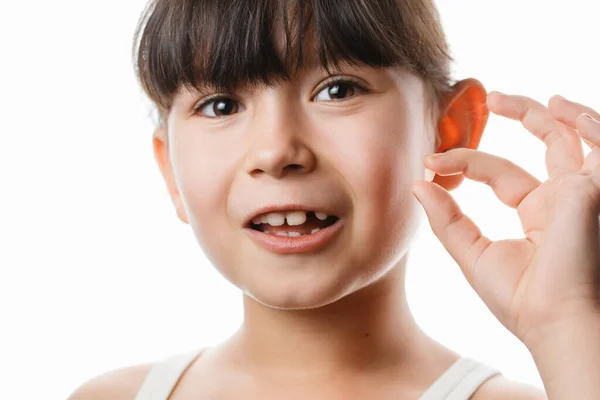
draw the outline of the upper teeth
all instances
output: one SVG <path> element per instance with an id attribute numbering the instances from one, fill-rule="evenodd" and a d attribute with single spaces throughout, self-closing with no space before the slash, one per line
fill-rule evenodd
<path id="1" fill-rule="evenodd" d="M 283 213 L 273 212 L 261 215 L 252 220 L 253 224 L 268 224 L 272 226 L 282 226 L 287 222 L 288 225 L 293 226 L 301 225 L 305 223 L 307 219 L 307 213 L 304 211 L 293 211 L 291 212 Z M 329 216 L 325 213 L 318 212 L 314 214 L 320 220 L 325 220 Z"/>
<path id="2" fill-rule="evenodd" d="M 316 217 L 320 220 L 324 220 L 328 217 L 326 213 L 322 213 L 319 212 L 315 213 Z"/>

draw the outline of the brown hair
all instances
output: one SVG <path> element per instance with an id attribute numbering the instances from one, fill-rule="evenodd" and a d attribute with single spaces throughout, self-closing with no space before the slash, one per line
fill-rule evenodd
<path id="1" fill-rule="evenodd" d="M 143 89 L 157 108 L 160 125 L 164 124 L 172 106 L 175 95 L 183 86 L 192 89 L 206 85 L 218 91 L 233 92 L 238 85 L 271 85 L 280 79 L 290 79 L 302 65 L 303 40 L 310 34 L 314 35 L 315 50 L 324 69 L 329 72 L 331 67 L 337 68 L 340 61 L 379 67 L 402 67 L 416 73 L 424 80 L 431 101 L 439 100 L 450 88 L 450 63 L 454 61 L 450 55 L 438 12 L 432 0 L 151 0 L 141 17 L 135 33 L 133 51 L 136 74 Z M 283 60 L 277 52 L 273 34 L 280 23 L 286 46 Z"/>

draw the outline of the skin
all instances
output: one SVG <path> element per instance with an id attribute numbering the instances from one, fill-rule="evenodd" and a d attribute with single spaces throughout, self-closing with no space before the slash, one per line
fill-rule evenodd
<path id="1" fill-rule="evenodd" d="M 362 66 L 357 68 L 345 67 L 339 75 L 357 77 L 370 89 L 368 93 L 357 93 L 341 101 L 311 101 L 327 75 L 315 67 L 301 74 L 297 80 L 239 95 L 245 110 L 217 120 L 189 113 L 200 98 L 192 93 L 183 93 L 175 103 L 168 120 L 168 141 L 164 131 L 157 131 L 154 140 L 156 157 L 180 218 L 191 225 L 200 245 L 218 270 L 244 293 L 245 325 L 219 352 L 265 374 L 286 370 L 295 375 L 307 371 L 323 373 L 364 371 L 364 363 L 369 361 L 374 369 L 389 368 L 403 361 L 420 358 L 413 350 L 424 346 L 425 338 L 409 313 L 404 290 L 404 274 L 407 252 L 422 215 L 409 188 L 413 182 L 426 176 L 422 163 L 423 156 L 435 150 L 436 131 L 422 122 L 427 120 L 423 82 L 407 71 L 376 69 Z M 343 220 L 344 226 L 339 237 L 323 251 L 304 255 L 279 255 L 258 247 L 244 232 L 243 223 L 254 210 L 268 204 L 286 204 L 293 202 L 315 205 L 329 210 Z M 479 109 L 474 102 L 485 102 L 485 90 L 479 82 L 471 79 L 458 85 L 444 115 L 465 115 L 466 109 Z M 477 126 L 462 117 L 440 128 L 438 141 L 444 144 L 449 132 L 461 131 L 461 144 L 482 133 L 469 128 Z M 482 113 L 471 117 L 485 119 L 486 107 L 479 107 Z"/>
<path id="2" fill-rule="evenodd" d="M 536 363 L 550 399 L 600 398 L 600 384 L 595 373 L 600 367 L 600 243 L 598 219 L 600 208 L 600 114 L 588 107 L 554 95 L 547 107 L 532 99 L 522 96 L 510 96 L 495 92 L 489 95 L 488 104 L 493 112 L 521 122 L 528 131 L 545 143 L 548 179 L 542 183 L 514 163 L 500 157 L 469 149 L 454 149 L 443 155 L 427 158 L 424 163 L 438 173 L 446 175 L 462 174 L 468 178 L 488 184 L 503 203 L 516 209 L 522 225 L 524 238 L 494 242 L 484 236 L 476 225 L 463 213 L 446 190 L 426 182 L 416 182 L 413 189 L 426 211 L 433 231 L 458 264 L 467 280 L 499 321 L 528 347 Z M 589 146 L 590 152 L 584 158 L 582 140 Z"/>
<path id="3" fill-rule="evenodd" d="M 263 89 L 245 97 L 245 111 L 219 122 L 189 115 L 189 111 L 200 99 L 192 93 L 182 94 L 171 113 L 167 131 L 157 130 L 153 137 L 155 156 L 180 219 L 192 226 L 200 244 L 218 269 L 244 292 L 244 324 L 237 333 L 219 345 L 208 350 L 189 367 L 170 399 L 203 398 L 218 394 L 224 398 L 280 398 L 292 392 L 300 398 L 416 398 L 460 356 L 427 336 L 414 321 L 407 304 L 404 281 L 407 251 L 420 219 L 418 205 L 409 188 L 415 180 L 432 177 L 423 166 L 424 156 L 440 148 L 478 143 L 487 114 L 485 88 L 474 78 L 459 82 L 449 96 L 441 101 L 438 124 L 423 125 L 426 113 L 422 81 L 406 71 L 378 70 L 363 67 L 343 72 L 365 81 L 372 91 L 335 104 L 312 103 L 312 90 L 325 79 L 322 71 L 312 70 L 297 81 L 272 89 Z M 243 233 L 241 223 L 252 209 L 281 199 L 330 203 L 345 222 L 343 234 L 326 251 L 305 256 L 284 256 L 271 254 L 253 244 Z M 70 400 L 107 398 L 132 399 L 152 365 L 146 364 L 111 371 L 89 381 L 72 394 Z M 472 399 L 527 399 L 545 398 L 537 388 L 511 381 L 499 375 L 482 384 Z M 463 176 L 435 177 L 435 181 L 450 190 L 461 182 Z M 303 170 L 285 168 L 291 164 L 302 165 Z M 327 190 L 324 195 L 309 189 L 317 187 Z M 465 111 L 480 110 L 480 115 Z M 373 132 L 380 134 L 375 142 Z"/>
<path id="4" fill-rule="evenodd" d="M 291 390 L 305 398 L 334 398 L 345 394 L 417 396 L 460 356 L 432 340 L 418 327 L 409 311 L 403 282 L 408 249 L 420 221 L 419 208 L 409 188 L 415 180 L 431 177 L 423 167 L 423 156 L 439 149 L 479 143 L 487 115 L 485 88 L 476 79 L 462 80 L 440 104 L 440 124 L 429 123 L 423 81 L 408 71 L 345 66 L 339 75 L 359 78 L 369 92 L 357 92 L 342 101 L 313 101 L 327 75 L 318 68 L 306 68 L 295 81 L 238 95 L 244 110 L 219 120 L 189 115 L 200 96 L 183 92 L 176 102 L 168 120 L 167 131 L 156 131 L 154 141 L 155 154 L 180 220 L 190 224 L 201 246 L 218 270 L 244 293 L 244 324 L 236 334 L 218 346 L 209 350 L 194 364 L 174 394 L 174 399 L 209 393 L 224 393 L 220 378 L 226 375 L 239 395 L 251 393 L 259 398 L 278 398 Z M 344 229 L 338 239 L 321 252 L 304 255 L 278 255 L 258 247 L 243 232 L 243 221 L 258 207 L 291 202 L 308 203 L 329 209 L 344 221 Z M 456 178 L 437 181 L 450 190 L 461 181 Z"/>
<path id="5" fill-rule="evenodd" d="M 574 133 L 588 132 L 584 139 L 600 143 L 574 114 L 582 110 L 572 103 L 555 99 L 549 108 L 522 97 L 487 93 L 480 82 L 470 78 L 456 83 L 451 93 L 437 103 L 438 113 L 432 121 L 427 109 L 423 80 L 405 70 L 345 66 L 334 75 L 355 77 L 367 88 L 365 92 L 359 89 L 343 100 L 316 100 L 328 76 L 310 60 L 297 78 L 274 87 L 240 90 L 234 97 L 243 106 L 233 115 L 217 118 L 191 114 L 204 95 L 182 91 L 169 114 L 166 129 L 158 129 L 153 136 L 154 153 L 179 218 L 191 226 L 198 242 L 217 269 L 244 293 L 244 322 L 239 331 L 195 361 L 176 388 L 171 399 L 197 398 L 219 394 L 226 398 L 280 398 L 294 392 L 299 398 L 416 398 L 460 356 L 436 342 L 419 328 L 408 308 L 404 283 L 407 255 L 424 208 L 432 228 L 465 273 L 467 279 L 498 318 L 529 347 L 547 378 L 544 382 L 558 392 L 570 384 L 556 377 L 558 361 L 538 356 L 559 341 L 556 327 L 582 309 L 579 327 L 592 320 L 595 308 L 591 307 L 591 273 L 582 286 L 572 282 L 573 304 L 555 309 L 540 308 L 536 290 L 549 291 L 558 281 L 550 282 L 532 272 L 519 274 L 527 268 L 543 268 L 528 243 L 509 242 L 509 252 L 488 246 L 448 193 L 466 177 L 490 183 L 501 200 L 515 204 L 538 189 L 541 184 L 506 160 L 476 151 L 489 111 L 522 121 L 535 134 L 560 120 L 570 128 L 559 133 L 574 153 L 568 158 L 556 143 L 549 147 L 549 165 L 576 175 L 580 163 Z M 339 237 L 322 251 L 301 255 L 280 255 L 259 247 L 245 235 L 243 221 L 260 206 L 293 202 L 315 204 L 342 218 L 344 226 Z M 150 364 L 114 371 L 90 382 L 72 396 L 72 400 L 110 394 L 125 399 L 139 387 Z M 543 391 L 497 376 L 483 384 L 472 399 L 546 399 Z M 523 201 L 523 220 L 543 231 L 538 222 L 545 220 Z M 554 188 L 550 183 L 531 203 L 550 197 Z M 424 159 L 427 154 L 452 150 L 441 160 Z M 521 251 L 522 266 L 506 256 Z M 501 284 L 487 287 L 483 284 L 501 277 Z M 430 171 L 438 172 L 432 184 Z M 535 329 L 541 320 L 545 329 Z"/>

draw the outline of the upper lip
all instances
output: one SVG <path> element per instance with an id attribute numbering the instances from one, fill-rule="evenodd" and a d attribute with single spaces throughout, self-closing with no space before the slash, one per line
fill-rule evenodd
<path id="1" fill-rule="evenodd" d="M 321 212 L 331 216 L 341 217 L 330 210 L 317 206 L 304 205 L 298 204 L 289 204 L 287 205 L 272 205 L 263 207 L 256 210 L 249 215 L 244 222 L 244 226 L 248 227 L 253 220 L 260 215 L 272 212 L 302 211 Z"/>

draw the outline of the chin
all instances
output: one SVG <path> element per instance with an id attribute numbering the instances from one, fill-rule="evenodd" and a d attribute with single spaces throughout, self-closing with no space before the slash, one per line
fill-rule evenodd
<path id="1" fill-rule="evenodd" d="M 285 310 L 304 310 L 320 308 L 332 304 L 358 289 L 358 283 L 363 277 L 352 275 L 348 270 L 344 277 L 335 272 L 336 268 L 329 268 L 329 274 L 308 274 L 301 276 L 272 276 L 256 281 L 245 287 L 244 294 L 265 306 L 276 309 Z"/>
<path id="2" fill-rule="evenodd" d="M 284 296 L 258 296 L 252 293 L 245 292 L 245 294 L 265 306 L 270 308 L 289 311 L 300 310 L 309 310 L 323 307 L 333 303 L 343 296 L 329 296 L 325 297 L 319 296 L 309 297 L 311 296 L 296 297 L 288 295 Z"/>

